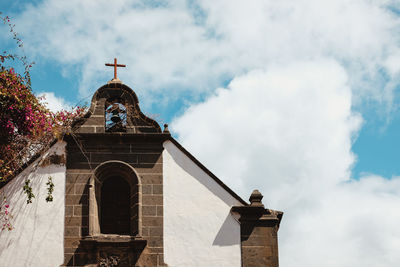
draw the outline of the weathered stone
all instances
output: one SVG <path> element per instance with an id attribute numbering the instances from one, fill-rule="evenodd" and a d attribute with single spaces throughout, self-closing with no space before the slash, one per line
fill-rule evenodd
<path id="1" fill-rule="evenodd" d="M 159 216 L 163 216 L 163 206 L 157 206 L 157 211 L 156 215 Z"/>
<path id="2" fill-rule="evenodd" d="M 147 216 L 143 216 L 142 222 L 143 226 L 161 226 L 163 225 L 163 221 L 162 217 Z"/>
<path id="3" fill-rule="evenodd" d="M 68 226 L 64 228 L 66 229 L 65 230 L 64 235 L 67 237 L 79 237 L 80 235 L 80 230 L 78 226 Z"/>
<path id="4" fill-rule="evenodd" d="M 65 206 L 65 216 L 72 216 L 73 214 L 73 206 L 71 205 L 67 206 Z"/>
<path id="5" fill-rule="evenodd" d="M 150 236 L 154 237 L 163 236 L 163 228 L 161 227 L 151 227 L 150 230 Z"/>
<path id="6" fill-rule="evenodd" d="M 84 205 L 88 205 L 88 196 L 86 195 L 71 195 L 67 194 L 66 197 L 66 205 L 79 205 L 77 204 Z"/>
<path id="7" fill-rule="evenodd" d="M 150 174 L 145 173 L 147 174 L 142 174 L 140 175 L 142 183 L 143 184 L 162 184 L 162 175 L 156 174 L 158 175 Z"/>
<path id="8" fill-rule="evenodd" d="M 159 194 L 159 195 L 163 194 L 163 186 L 161 185 L 153 185 L 153 194 Z"/>
<path id="9" fill-rule="evenodd" d="M 156 216 L 157 214 L 157 207 L 155 206 L 143 206 L 142 208 L 142 212 L 143 216 Z"/>
<path id="10" fill-rule="evenodd" d="M 142 200 L 143 198 L 143 205 L 163 205 L 163 196 L 161 195 L 143 195 Z"/>
<path id="11" fill-rule="evenodd" d="M 142 185 L 142 194 L 146 194 L 149 195 L 147 194 L 152 194 L 152 191 L 153 185 L 149 184 L 146 184 Z"/>

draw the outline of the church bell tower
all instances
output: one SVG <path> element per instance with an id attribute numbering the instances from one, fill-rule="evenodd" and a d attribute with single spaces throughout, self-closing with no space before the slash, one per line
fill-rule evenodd
<path id="1" fill-rule="evenodd" d="M 64 254 L 65 258 L 64 266 L 165 266 L 163 256 L 163 175 L 162 160 L 163 142 L 170 137 L 167 127 L 162 131 L 158 123 L 141 112 L 138 99 L 134 91 L 119 80 L 116 75 L 116 68 L 125 65 L 118 65 L 115 59 L 114 64 L 107 64 L 114 66 L 114 79 L 98 89 L 93 96 L 88 113 L 73 125 L 71 132 L 66 139 L 67 168 L 66 175 Z"/>

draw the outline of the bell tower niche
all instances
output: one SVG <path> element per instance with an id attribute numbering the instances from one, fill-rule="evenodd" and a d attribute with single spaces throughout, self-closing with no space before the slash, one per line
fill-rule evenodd
<path id="1" fill-rule="evenodd" d="M 73 132 L 78 133 L 96 133 L 115 132 L 138 133 L 161 133 L 161 129 L 157 122 L 143 114 L 140 109 L 138 98 L 132 89 L 120 82 L 109 82 L 109 83 L 99 88 L 93 96 L 90 108 L 87 114 L 79 121 L 74 125 Z"/>
<path id="2" fill-rule="evenodd" d="M 110 132 L 126 132 L 127 118 L 127 112 L 126 108 L 123 104 L 119 103 L 123 101 L 117 100 L 112 99 L 106 101 L 105 116 L 105 131 Z"/>

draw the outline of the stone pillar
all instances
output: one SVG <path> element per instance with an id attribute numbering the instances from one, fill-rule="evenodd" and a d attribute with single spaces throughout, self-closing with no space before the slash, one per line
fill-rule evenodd
<path id="1" fill-rule="evenodd" d="M 261 193 L 257 190 L 254 190 L 249 199 L 251 204 L 248 206 L 236 206 L 232 208 L 232 212 L 239 213 L 240 217 L 239 221 L 241 225 L 241 247 L 242 267 L 279 267 L 278 256 L 278 244 L 277 233 L 283 212 L 265 209 L 261 201 L 263 197 Z"/>

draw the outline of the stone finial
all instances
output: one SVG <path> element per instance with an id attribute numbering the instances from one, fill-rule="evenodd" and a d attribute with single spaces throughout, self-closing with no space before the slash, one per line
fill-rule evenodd
<path id="1" fill-rule="evenodd" d="M 168 128 L 168 124 L 164 124 L 164 129 L 163 133 L 170 133 Z"/>
<path id="2" fill-rule="evenodd" d="M 250 206 L 263 206 L 261 207 L 265 206 L 262 204 L 262 200 L 263 196 L 256 188 L 252 193 L 249 199 L 250 203 Z"/>

